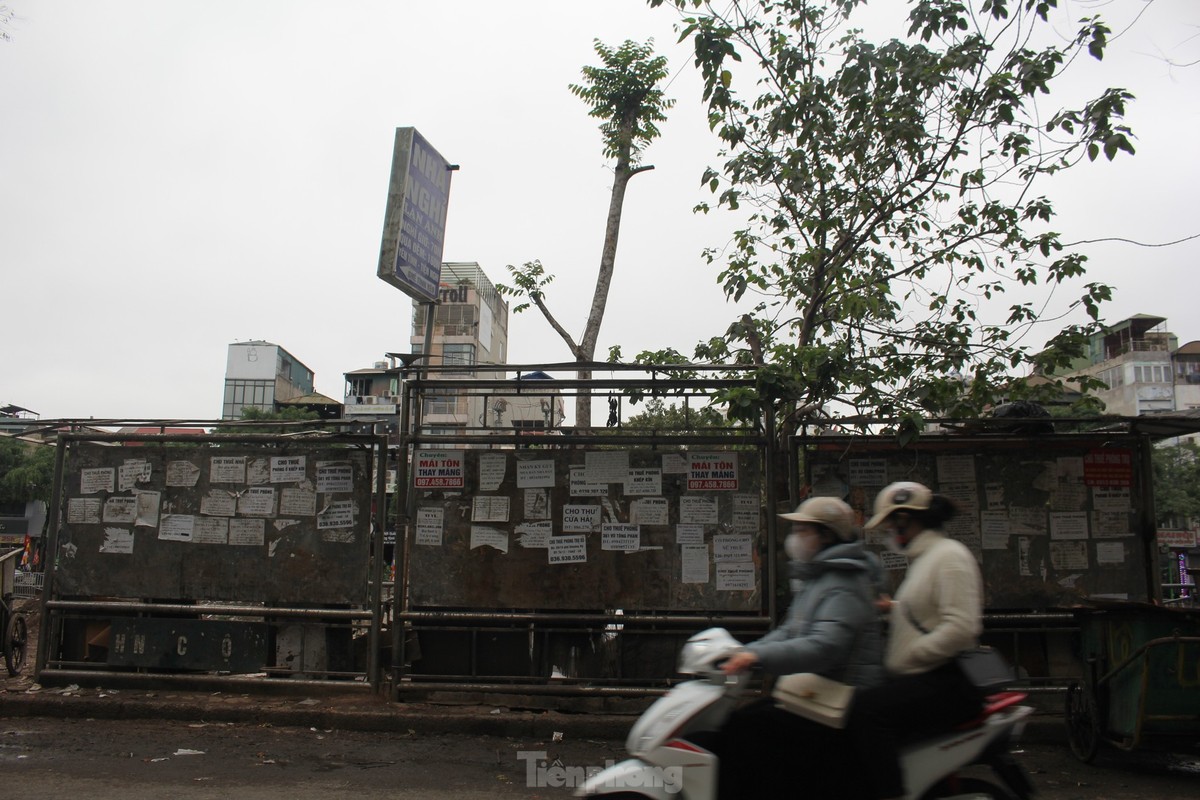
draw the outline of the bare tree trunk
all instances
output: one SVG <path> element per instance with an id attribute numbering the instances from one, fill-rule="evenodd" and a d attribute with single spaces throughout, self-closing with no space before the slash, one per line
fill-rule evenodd
<path id="1" fill-rule="evenodd" d="M 595 351 L 601 326 L 605 312 L 614 269 L 622 215 L 624 197 L 630 179 L 640 172 L 651 170 L 654 166 L 641 166 L 631 169 L 628 156 L 623 154 L 618 160 L 615 170 L 601 258 L 593 299 L 585 329 L 576 354 L 576 361 L 583 364 L 595 361 Z M 580 389 L 576 399 L 576 428 L 591 426 L 591 394 L 589 389 Z M 576 375 L 581 381 L 591 377 L 591 370 L 580 369 Z"/>

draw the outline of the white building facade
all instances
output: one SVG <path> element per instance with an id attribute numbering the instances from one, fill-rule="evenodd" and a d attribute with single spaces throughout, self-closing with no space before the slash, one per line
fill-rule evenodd
<path id="1" fill-rule="evenodd" d="M 434 313 L 432 335 L 426 344 L 427 312 L 431 305 L 414 301 L 413 331 L 410 340 L 413 352 L 425 353 L 422 363 L 442 368 L 431 373 L 429 379 L 474 377 L 477 372 L 472 368 L 479 364 L 507 364 L 509 306 L 477 262 L 446 262 L 442 266 L 439 302 L 432 306 Z M 421 417 L 424 429 L 436 435 L 452 435 L 470 428 L 489 427 L 495 413 L 482 395 L 468 395 L 456 390 L 429 392 L 424 397 Z"/>
<path id="2" fill-rule="evenodd" d="M 221 419 L 241 419 L 243 408 L 250 407 L 266 411 L 274 411 L 276 402 L 290 400 L 312 393 L 314 376 L 310 369 L 282 347 L 266 341 L 257 340 L 230 344 L 228 350 Z"/>

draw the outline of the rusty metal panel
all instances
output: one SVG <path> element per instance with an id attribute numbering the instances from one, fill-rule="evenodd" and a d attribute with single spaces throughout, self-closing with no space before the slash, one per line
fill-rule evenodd
<path id="1" fill-rule="evenodd" d="M 267 663 L 269 626 L 264 623 L 193 619 L 118 618 L 111 619 L 107 660 L 108 665 L 160 669 L 182 669 L 239 673 L 261 672 Z"/>
<path id="2" fill-rule="evenodd" d="M 761 611 L 766 560 L 759 455 L 755 449 L 720 451 L 722 457 L 733 461 L 735 478 L 713 480 L 688 471 L 689 455 L 674 449 L 587 450 L 575 449 L 417 451 L 412 471 L 415 501 L 407 531 L 410 607 L 569 610 L 642 610 Z M 685 577 L 683 540 L 704 546 L 702 564 Z M 601 483 L 581 480 L 592 469 L 616 469 Z M 615 467 L 597 464 L 606 457 L 616 452 Z M 568 536 L 581 547 L 563 547 Z M 628 550 L 604 549 L 628 545 Z"/>
<path id="3" fill-rule="evenodd" d="M 985 585 L 985 605 L 990 609 L 1046 609 L 1072 606 L 1087 598 L 1147 599 L 1151 591 L 1146 564 L 1153 531 L 1144 530 L 1149 479 L 1142 470 L 1143 449 L 1150 444 L 1142 437 L 1127 435 L 1047 434 L 1035 437 L 925 437 L 901 449 L 890 437 L 825 437 L 805 443 L 804 457 L 813 494 L 844 497 L 865 520 L 878 491 L 891 481 L 918 481 L 955 500 L 961 513 L 946 526 L 947 534 L 969 546 L 980 562 Z M 866 543 L 880 554 L 894 589 L 902 578 L 907 563 L 903 556 L 888 552 L 884 534 L 867 531 Z"/>
<path id="4" fill-rule="evenodd" d="M 62 479 L 61 519 L 55 563 L 55 592 L 58 597 L 116 597 L 152 600 L 212 600 L 290 604 L 366 603 L 371 491 L 367 452 L 357 448 L 288 440 L 265 446 L 238 444 L 142 443 L 137 448 L 76 441 L 69 446 Z"/>

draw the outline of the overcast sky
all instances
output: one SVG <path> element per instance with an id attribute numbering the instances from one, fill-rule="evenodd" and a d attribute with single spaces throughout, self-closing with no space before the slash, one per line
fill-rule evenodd
<path id="1" fill-rule="evenodd" d="M 453 176 L 444 261 L 477 261 L 495 282 L 507 280 L 505 266 L 539 258 L 557 277 L 548 297 L 566 326 L 579 335 L 594 286 L 610 184 L 595 122 L 567 88 L 585 64 L 597 63 L 591 40 L 655 39 L 675 75 L 667 93 L 679 101 L 645 160 L 657 168 L 631 181 L 610 304 L 597 355 L 619 343 L 626 354 L 672 346 L 688 354 L 697 340 L 721 333 L 734 316 L 700 251 L 728 239 L 728 219 L 693 215 L 702 168 L 716 160 L 686 46 L 675 44 L 675 13 L 635 0 L 342 0 L 336 3 L 301 0 L 5 0 L 18 15 L 0 51 L 0 402 L 29 408 L 45 418 L 218 418 L 228 344 L 262 338 L 281 345 L 315 371 L 316 390 L 341 400 L 345 373 L 410 347 L 411 300 L 375 276 L 395 127 L 413 126 L 460 171 Z M 1097 84 L 1125 86 L 1139 97 L 1128 113 L 1139 151 L 1137 157 L 1082 168 L 1051 186 L 1066 241 L 1118 237 L 1156 244 L 1200 233 L 1195 197 L 1200 181 L 1200 66 L 1171 67 L 1200 59 L 1200 1 L 1158 0 L 1085 77 Z M 1183 342 L 1200 337 L 1195 271 L 1200 241 L 1165 249 L 1108 244 L 1091 247 L 1089 276 L 1117 286 L 1108 321 L 1143 312 L 1164 316 Z M 510 363 L 569 361 L 568 351 L 535 312 L 510 319 Z M 1141 0 L 1065 1 L 1070 19 L 1100 11 L 1121 31 L 1145 5 Z"/>

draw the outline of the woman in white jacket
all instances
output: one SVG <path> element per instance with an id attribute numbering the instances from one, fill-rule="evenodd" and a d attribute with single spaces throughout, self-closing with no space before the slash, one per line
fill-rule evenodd
<path id="1" fill-rule="evenodd" d="M 851 708 L 848 726 L 862 770 L 871 781 L 872 797 L 897 799 L 906 795 L 898 754 L 900 743 L 925 734 L 950 729 L 979 715 L 982 709 L 982 694 L 959 669 L 955 656 L 975 646 L 982 629 L 982 579 L 975 557 L 965 545 L 947 537 L 940 527 L 957 513 L 953 502 L 918 483 L 904 482 L 887 485 L 875 499 L 875 514 L 864 527 L 888 530 L 894 545 L 910 559 L 908 570 L 890 606 L 891 627 L 884 662 L 888 675 L 883 684 L 858 692 Z"/>

